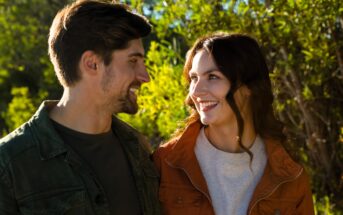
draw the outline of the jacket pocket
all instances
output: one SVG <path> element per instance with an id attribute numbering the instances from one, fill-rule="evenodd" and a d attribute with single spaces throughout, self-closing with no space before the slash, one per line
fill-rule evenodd
<path id="1" fill-rule="evenodd" d="M 159 192 L 159 199 L 161 203 L 162 209 L 162 214 L 169 215 L 195 215 L 199 214 L 204 199 L 201 193 L 192 187 L 183 186 L 167 184 L 161 184 Z"/>
<path id="2" fill-rule="evenodd" d="M 30 195 L 20 200 L 19 201 L 19 207 L 21 214 L 26 215 L 84 215 L 88 214 L 91 209 L 89 205 L 86 200 L 86 191 L 82 189 L 67 188 L 65 189 L 51 190 Z"/>
<path id="3" fill-rule="evenodd" d="M 256 208 L 258 212 L 257 214 L 262 214 L 281 215 L 296 215 L 296 204 L 297 204 L 296 200 L 283 198 L 277 199 L 272 198 L 268 198 L 259 202 Z"/>

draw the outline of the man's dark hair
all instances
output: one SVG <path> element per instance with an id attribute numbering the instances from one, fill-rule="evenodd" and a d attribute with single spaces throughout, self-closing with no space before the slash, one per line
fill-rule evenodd
<path id="1" fill-rule="evenodd" d="M 81 0 L 68 5 L 57 13 L 50 29 L 49 38 L 49 52 L 50 58 L 54 66 L 58 79 L 63 86 L 71 86 L 81 79 L 78 69 L 78 63 L 83 53 L 88 50 L 94 51 L 97 54 L 104 60 L 105 66 L 111 62 L 111 56 L 113 51 L 123 49 L 127 47 L 130 40 L 141 38 L 149 34 L 151 30 L 151 26 L 148 22 L 146 18 L 131 11 L 126 5 L 101 1 L 91 0 Z"/>

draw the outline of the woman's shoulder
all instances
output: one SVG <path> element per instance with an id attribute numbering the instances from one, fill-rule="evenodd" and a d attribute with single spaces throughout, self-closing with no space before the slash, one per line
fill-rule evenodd
<path id="1" fill-rule="evenodd" d="M 173 151 L 177 153 L 180 151 L 189 151 L 196 139 L 200 130 L 201 126 L 201 124 L 197 122 L 191 124 L 185 128 L 180 130 L 180 131 L 175 132 L 175 134 L 172 138 L 165 142 L 162 142 L 157 148 L 154 152 L 155 156 L 163 156 L 168 154 Z"/>
<path id="2" fill-rule="evenodd" d="M 158 153 L 156 154 L 162 154 L 167 153 L 173 150 L 173 149 L 177 142 L 179 138 L 173 138 L 165 142 L 162 142 L 157 148 L 154 153 L 154 154 Z"/>
<path id="3" fill-rule="evenodd" d="M 306 178 L 306 174 L 303 167 L 300 162 L 299 162 L 292 157 L 285 148 L 280 141 L 266 138 L 264 141 L 266 147 L 266 151 L 268 159 L 268 163 L 271 168 L 270 170 L 272 171 L 273 175 L 279 176 L 282 177 L 297 178 L 301 176 Z"/>
<path id="4" fill-rule="evenodd" d="M 172 151 L 175 144 L 176 144 L 177 140 L 173 139 L 170 140 L 164 143 L 161 143 L 153 153 L 152 158 L 155 165 L 158 171 L 161 172 L 161 168 L 163 168 L 162 161 L 163 159 L 167 157 L 168 154 Z"/>

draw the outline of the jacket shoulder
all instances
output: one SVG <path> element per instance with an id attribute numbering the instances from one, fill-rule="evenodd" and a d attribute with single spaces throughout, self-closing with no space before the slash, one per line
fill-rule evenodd
<path id="1" fill-rule="evenodd" d="M 4 137 L 0 139 L 0 168 L 4 168 L 10 161 L 19 155 L 23 152 L 34 146 L 33 136 L 32 135 L 30 128 L 30 124 L 31 123 L 27 122 L 22 125 Z"/>
<path id="2" fill-rule="evenodd" d="M 173 149 L 178 140 L 179 139 L 173 139 L 163 143 L 161 143 L 154 152 L 153 154 L 153 158 L 155 165 L 159 167 L 160 166 L 160 162 L 161 158 L 166 157 Z"/>
<path id="3" fill-rule="evenodd" d="M 167 153 L 171 151 L 172 151 L 178 140 L 179 139 L 172 139 L 168 141 L 160 144 L 157 149 L 156 152 L 161 153 Z"/>
<path id="4" fill-rule="evenodd" d="M 310 189 L 311 186 L 309 185 L 311 184 L 310 181 L 310 177 L 305 168 L 303 167 L 302 166 L 302 171 L 298 178 L 297 179 L 297 187 L 298 185 L 297 190 L 299 191 L 303 191 L 303 193 L 305 193 L 309 190 L 306 189 Z"/>

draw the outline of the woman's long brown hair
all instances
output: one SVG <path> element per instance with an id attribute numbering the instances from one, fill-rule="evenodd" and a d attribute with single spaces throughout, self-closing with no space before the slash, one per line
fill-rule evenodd
<path id="1" fill-rule="evenodd" d="M 183 74 L 189 84 L 190 83 L 189 72 L 192 66 L 192 62 L 195 55 L 199 50 L 206 50 L 213 58 L 218 68 L 225 76 L 230 81 L 231 87 L 226 97 L 228 103 L 235 114 L 238 126 L 238 130 L 237 137 L 238 143 L 243 150 L 248 153 L 251 159 L 253 156 L 249 149 L 242 144 L 242 137 L 244 130 L 244 121 L 238 108 L 233 95 L 240 86 L 245 85 L 251 90 L 250 102 L 253 118 L 254 130 L 263 138 L 270 138 L 278 140 L 285 145 L 287 137 L 283 132 L 284 125 L 275 117 L 272 106 L 273 102 L 273 97 L 271 83 L 268 68 L 264 57 L 256 40 L 247 35 L 241 34 L 236 34 L 218 33 L 205 36 L 197 40 L 188 53 L 183 72 Z M 192 100 L 188 95 L 186 99 L 186 104 L 192 108 L 192 112 L 186 120 L 186 125 L 175 134 L 173 139 L 179 138 L 187 126 L 197 121 L 201 121 L 199 115 Z"/>

